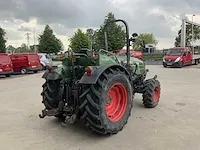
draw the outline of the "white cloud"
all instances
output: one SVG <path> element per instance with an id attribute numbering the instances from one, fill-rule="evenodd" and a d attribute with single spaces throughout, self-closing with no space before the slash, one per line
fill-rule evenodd
<path id="1" fill-rule="evenodd" d="M 30 44 L 33 44 L 33 30 L 34 28 L 36 37 L 41 34 L 46 24 L 49 23 L 58 38 L 60 38 L 66 49 L 69 43 L 68 39 L 72 36 L 74 31 L 78 28 L 85 30 L 90 27 L 94 28 L 98 28 L 103 21 L 105 16 L 108 12 L 113 12 L 117 18 L 125 19 L 129 23 L 130 33 L 135 32 L 139 33 L 146 32 L 153 33 L 159 41 L 158 48 L 165 48 L 170 47 L 174 44 L 174 40 L 178 30 L 180 29 L 181 21 L 181 17 L 186 15 L 182 12 L 185 12 L 187 17 L 191 20 L 191 14 L 199 12 L 199 1 L 195 1 L 195 4 L 187 0 L 176 0 L 178 1 L 166 0 L 161 1 L 155 0 L 100 0 L 88 0 L 87 3 L 83 0 L 76 2 L 69 0 L 58 0 L 55 4 L 55 0 L 48 0 L 48 3 L 45 3 L 45 0 L 19 0 L 11 1 L 9 0 L 4 2 L 0 2 L 0 26 L 5 29 L 7 33 L 8 43 L 14 46 L 19 46 L 23 43 L 27 43 L 25 33 L 30 31 Z M 193 21 L 200 23 L 200 16 L 196 15 Z"/>

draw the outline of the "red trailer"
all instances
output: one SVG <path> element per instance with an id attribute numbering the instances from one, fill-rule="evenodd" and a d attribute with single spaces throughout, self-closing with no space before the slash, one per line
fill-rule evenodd
<path id="1" fill-rule="evenodd" d="M 0 53 L 0 75 L 5 75 L 6 77 L 10 77 L 13 72 L 13 67 L 12 62 L 8 54 L 6 53 Z"/>
<path id="2" fill-rule="evenodd" d="M 16 54 L 11 54 L 10 57 L 12 61 L 13 65 L 13 68 L 14 72 L 20 72 L 21 74 L 25 74 L 30 71 L 34 71 L 32 72 L 37 73 L 40 69 L 41 71 L 41 66 L 39 57 L 37 53 L 14 53 Z"/>

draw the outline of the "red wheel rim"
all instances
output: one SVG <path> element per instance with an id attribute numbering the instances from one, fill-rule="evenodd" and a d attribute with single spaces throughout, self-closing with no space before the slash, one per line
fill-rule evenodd
<path id="1" fill-rule="evenodd" d="M 106 114 L 110 121 L 114 122 L 119 121 L 124 114 L 125 111 L 127 106 L 127 92 L 125 87 L 121 83 L 117 83 L 115 84 L 109 89 L 108 94 L 108 99 L 106 101 Z"/>
<path id="2" fill-rule="evenodd" d="M 157 102 L 159 98 L 160 90 L 159 92 L 159 87 L 156 86 L 154 89 L 153 94 L 153 102 Z"/>

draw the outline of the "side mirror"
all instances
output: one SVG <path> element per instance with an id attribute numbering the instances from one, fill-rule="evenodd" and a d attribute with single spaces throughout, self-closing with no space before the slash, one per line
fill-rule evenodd
<path id="1" fill-rule="evenodd" d="M 164 55 L 167 55 L 167 52 L 165 52 Z"/>

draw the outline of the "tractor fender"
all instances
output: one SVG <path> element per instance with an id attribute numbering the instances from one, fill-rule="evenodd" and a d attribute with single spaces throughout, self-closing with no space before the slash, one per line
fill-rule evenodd
<path id="1" fill-rule="evenodd" d="M 98 79 L 104 71 L 108 69 L 109 68 L 119 68 L 123 70 L 130 76 L 129 73 L 126 68 L 120 65 L 116 64 L 111 64 L 109 65 L 104 65 L 97 68 L 97 70 L 95 70 L 95 72 L 90 76 L 89 76 L 85 74 L 83 75 L 79 82 L 81 84 L 96 84 L 96 83 Z"/>
<path id="2" fill-rule="evenodd" d="M 50 72 L 46 71 L 43 75 L 42 78 L 43 78 L 47 80 L 57 80 L 62 79 L 61 75 L 57 72 L 54 71 Z"/>

